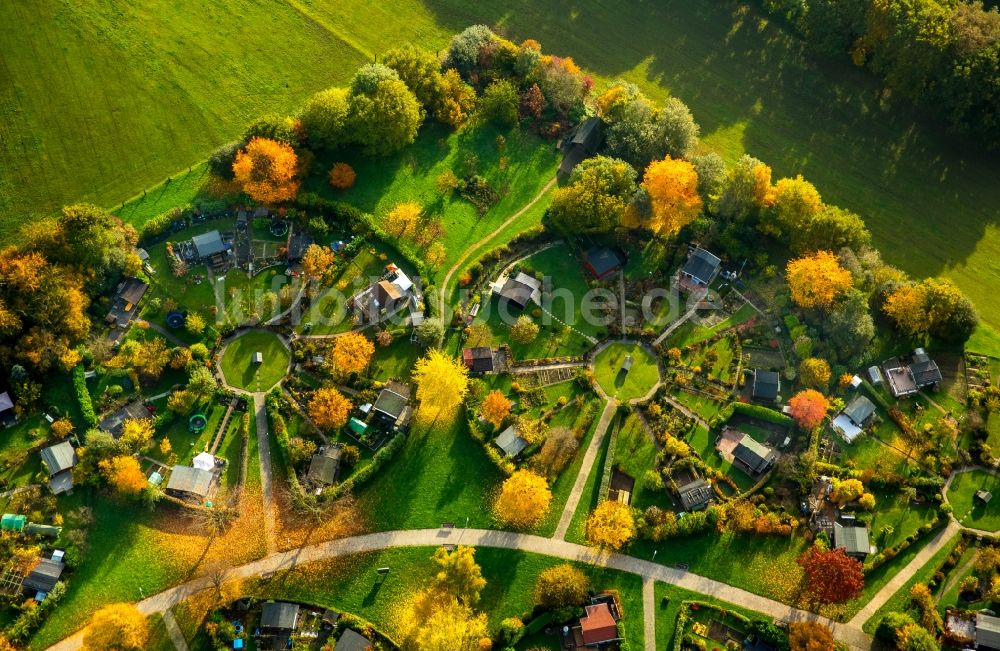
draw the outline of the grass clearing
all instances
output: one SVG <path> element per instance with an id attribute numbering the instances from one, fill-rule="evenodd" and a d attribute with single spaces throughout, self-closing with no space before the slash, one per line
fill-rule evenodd
<path id="1" fill-rule="evenodd" d="M 278 336 L 270 332 L 261 330 L 253 330 L 245 333 L 230 342 L 224 351 L 220 364 L 227 381 L 233 386 L 250 391 L 267 391 L 283 378 L 288 368 L 290 353 Z M 259 351 L 263 356 L 263 362 L 258 364 L 253 361 L 253 355 Z"/>
<path id="2" fill-rule="evenodd" d="M 643 397 L 660 381 L 659 367 L 656 358 L 642 345 L 632 343 L 628 344 L 612 344 L 597 354 L 594 360 L 594 377 L 607 395 L 622 401 Z M 627 370 L 622 366 L 631 358 L 631 368 Z"/>
<path id="3" fill-rule="evenodd" d="M 996 495 L 1000 495 L 1000 477 L 988 472 L 978 469 L 967 472 L 959 473 L 955 475 L 947 492 L 947 498 L 954 510 L 955 517 L 965 526 L 988 531 L 995 531 L 1000 528 L 1000 504 L 991 500 L 988 504 L 984 504 L 974 496 L 978 490 L 984 490 Z"/>

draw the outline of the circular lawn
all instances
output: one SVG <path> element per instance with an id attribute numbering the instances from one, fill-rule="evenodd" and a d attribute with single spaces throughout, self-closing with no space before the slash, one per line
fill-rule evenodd
<path id="1" fill-rule="evenodd" d="M 610 345 L 598 354 L 594 361 L 594 373 L 597 381 L 608 396 L 623 400 L 628 400 L 645 396 L 660 380 L 659 371 L 656 359 L 647 349 L 636 343 L 620 343 Z M 631 367 L 626 371 L 623 367 L 627 356 L 631 356 Z"/>
<path id="2" fill-rule="evenodd" d="M 221 368 L 228 384 L 252 392 L 269 390 L 286 375 L 290 359 L 290 353 L 278 337 L 271 332 L 260 330 L 251 330 L 231 341 L 226 348 L 221 359 Z M 260 364 L 253 362 L 256 352 L 261 352 L 263 360 Z"/>
<path id="3" fill-rule="evenodd" d="M 1000 527 L 1000 477 L 981 470 L 973 470 L 956 474 L 947 492 L 947 498 L 953 509 L 954 516 L 965 526 L 988 531 L 997 531 Z M 976 493 L 981 490 L 991 493 L 991 499 L 986 503 L 976 497 Z"/>

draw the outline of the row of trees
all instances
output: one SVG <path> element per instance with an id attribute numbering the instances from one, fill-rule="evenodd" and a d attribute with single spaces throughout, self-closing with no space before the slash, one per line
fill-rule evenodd
<path id="1" fill-rule="evenodd" d="M 849 54 L 855 64 L 868 67 L 895 91 L 946 119 L 954 130 L 975 135 L 988 148 L 1000 146 L 1000 17 L 996 5 L 986 8 L 981 0 L 909 0 L 905 2 L 888 2 L 884 0 L 768 0 L 764 4 L 768 9 L 783 14 L 805 39 L 809 47 L 824 55 L 842 57 Z"/>
<path id="2" fill-rule="evenodd" d="M 472 26 L 454 37 L 443 62 L 434 52 L 407 45 L 387 51 L 379 62 L 360 67 L 347 88 L 331 87 L 312 96 L 298 115 L 286 117 L 267 115 L 252 123 L 239 141 L 222 146 L 210 157 L 209 164 L 214 175 L 234 183 L 254 200 L 269 205 L 293 200 L 301 181 L 317 151 L 331 152 L 349 146 L 360 146 L 367 156 L 386 156 L 412 143 L 427 116 L 456 129 L 475 116 L 509 127 L 526 117 L 542 132 L 554 135 L 583 113 L 583 100 L 593 84 L 570 59 L 543 54 L 537 41 L 526 41 L 518 46 L 481 26 Z M 331 182 L 337 187 L 350 187 L 355 177 L 340 164 L 331 169 Z"/>

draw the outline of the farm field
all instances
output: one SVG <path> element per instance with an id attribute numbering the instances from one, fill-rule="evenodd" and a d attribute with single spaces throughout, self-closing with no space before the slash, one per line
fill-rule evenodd
<path id="1" fill-rule="evenodd" d="M 942 274 L 953 278 L 976 302 L 990 326 L 1000 325 L 1000 295 L 980 280 L 1000 272 L 1000 233 L 991 225 L 997 218 L 1000 188 L 993 182 L 999 163 L 923 124 L 908 108 L 883 102 L 871 77 L 846 65 L 816 65 L 803 54 L 801 43 L 745 6 L 732 2 L 709 5 L 673 1 L 622 12 L 589 0 L 571 11 L 559 4 L 485 2 L 469 5 L 451 0 L 401 2 L 392 9 L 374 9 L 355 0 L 321 6 L 272 2 L 263 7 L 243 1 L 229 13 L 204 5 L 182 12 L 161 1 L 123 9 L 117 18 L 127 29 L 107 30 L 108 23 L 95 19 L 96 3 L 66 7 L 47 1 L 38 6 L 4 5 L 3 21 L 18 28 L 5 31 L 0 44 L 13 83 L 5 89 L 3 174 L 0 178 L 0 206 L 9 216 L 5 231 L 25 214 L 48 214 L 63 203 L 84 199 L 111 206 L 208 155 L 213 147 L 236 136 L 247 122 L 266 110 L 289 112 L 320 87 L 345 82 L 356 66 L 371 55 L 405 39 L 439 50 L 452 33 L 474 23 L 490 23 L 514 39 L 536 38 L 550 51 L 573 56 L 600 84 L 623 76 L 657 99 L 673 92 L 690 106 L 702 127 L 704 145 L 733 160 L 746 151 L 770 163 L 778 176 L 802 173 L 816 184 L 826 199 L 862 214 L 889 260 L 917 276 Z M 264 22 L 285 28 L 265 30 L 266 41 L 245 49 L 239 36 Z M 61 57 L 37 57 L 38 43 L 53 43 Z M 85 90 L 99 81 L 117 84 L 110 92 L 94 94 Z M 197 57 L 192 66 L 175 65 L 182 48 L 185 55 Z M 296 48 L 285 47 L 283 31 L 297 33 Z M 240 64 L 197 65 L 227 57 Z M 89 70 L 73 62 L 100 61 Z M 941 214 L 961 215 L 961 219 L 939 220 Z M 116 34 L 110 42 L 100 39 L 105 31 Z M 27 124 L 38 124 L 29 138 Z M 72 126 L 83 120 L 87 130 Z"/>

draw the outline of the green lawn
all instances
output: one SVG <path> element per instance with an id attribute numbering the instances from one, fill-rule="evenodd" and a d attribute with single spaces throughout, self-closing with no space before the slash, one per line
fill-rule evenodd
<path id="1" fill-rule="evenodd" d="M 873 518 L 870 529 L 874 544 L 881 549 L 896 545 L 925 524 L 934 520 L 938 510 L 931 505 L 925 503 L 917 505 L 907 503 L 906 499 L 899 494 L 876 490 L 875 495 L 877 500 Z M 881 535 L 881 530 L 887 526 L 892 526 L 893 534 L 887 538 Z"/>
<path id="2" fill-rule="evenodd" d="M 575 330 L 594 337 L 601 337 L 606 331 L 606 327 L 584 311 L 593 311 L 590 306 L 596 296 L 588 297 L 591 288 L 580 259 L 563 243 L 537 253 L 519 264 L 520 268 L 528 273 L 539 273 L 546 277 L 551 286 L 551 295 L 544 293 L 542 298 L 544 309 L 561 322 L 572 326 Z"/>
<path id="3" fill-rule="evenodd" d="M 649 506 L 655 506 L 669 510 L 672 504 L 665 490 L 656 491 L 647 487 L 644 476 L 647 471 L 654 470 L 657 450 L 652 438 L 637 415 L 630 415 L 623 423 L 617 435 L 613 463 L 613 467 L 633 477 L 636 481 L 632 495 L 631 505 L 642 510 Z"/>
<path id="4" fill-rule="evenodd" d="M 371 364 L 371 373 L 374 378 L 381 381 L 392 379 L 407 380 L 416 361 L 424 351 L 415 343 L 411 342 L 408 334 L 401 334 L 396 336 L 392 344 L 386 347 L 377 346 Z"/>
<path id="5" fill-rule="evenodd" d="M 289 351 L 275 334 L 260 330 L 251 330 L 231 341 L 226 348 L 221 361 L 222 370 L 227 380 L 232 385 L 250 391 L 267 391 L 283 378 L 288 368 L 290 357 Z M 263 356 L 263 363 L 259 365 L 253 364 L 252 357 L 255 352 L 261 352 Z"/>
<path id="6" fill-rule="evenodd" d="M 956 517 L 963 524 L 969 527 L 991 531 L 995 531 L 1000 528 L 1000 505 L 995 501 L 991 501 L 985 506 L 974 497 L 975 493 L 980 489 L 988 491 L 996 495 L 1000 495 L 1000 477 L 981 470 L 974 470 L 969 472 L 956 474 L 948 490 L 947 499 L 952 506 Z"/>
<path id="7" fill-rule="evenodd" d="M 645 396 L 660 380 L 658 364 L 654 356 L 643 346 L 636 344 L 612 344 L 599 353 L 594 360 L 594 373 L 597 381 L 608 396 L 624 401 Z M 629 355 L 632 360 L 631 369 L 626 372 L 621 367 Z"/>
<path id="8" fill-rule="evenodd" d="M 459 417 L 450 423 L 415 424 L 402 449 L 378 471 L 372 481 L 357 491 L 361 509 L 367 515 L 373 529 L 384 530 L 435 527 L 447 521 L 464 524 L 467 517 L 472 527 L 494 527 L 489 507 L 491 493 L 499 487 L 501 473 L 488 459 L 481 447 L 467 431 L 464 420 Z"/>
<path id="9" fill-rule="evenodd" d="M 410 596 L 428 583 L 436 570 L 431 558 L 435 550 L 429 547 L 385 550 L 302 566 L 286 574 L 280 574 L 270 581 L 250 583 L 250 592 L 263 598 L 293 599 L 356 614 L 370 621 L 381 631 L 396 639 L 400 610 Z M 536 577 L 545 569 L 565 562 L 559 559 L 530 553 L 482 547 L 476 549 L 476 559 L 487 582 L 476 609 L 488 614 L 491 631 L 496 631 L 503 618 L 526 615 L 533 607 L 532 593 Z M 592 587 L 597 590 L 613 589 L 619 591 L 623 606 L 626 637 L 634 648 L 643 648 L 643 617 L 640 580 L 637 576 L 581 564 L 574 564 L 590 577 Z M 390 573 L 381 581 L 374 570 L 379 567 L 390 567 Z M 452 533 L 457 539 L 460 529 Z"/>
<path id="10" fill-rule="evenodd" d="M 0 15 L 7 26 L 0 43 L 10 84 L 5 84 L 0 204 L 12 223 L 80 198 L 111 206 L 204 157 L 215 145 L 234 138 L 252 118 L 267 111 L 290 112 L 313 90 L 347 80 L 360 62 L 406 39 L 439 51 L 454 32 L 476 22 L 496 25 L 512 39 L 537 38 L 548 52 L 572 57 L 594 76 L 598 88 L 619 76 L 634 82 L 656 99 L 673 93 L 688 103 L 702 128 L 703 144 L 731 161 L 747 151 L 771 164 L 777 177 L 802 173 L 815 183 L 826 200 L 863 214 L 888 260 L 919 276 L 944 273 L 971 295 L 990 324 L 1000 324 L 1000 293 L 980 279 L 999 275 L 1000 231 L 994 230 L 1000 189 L 993 181 L 1000 163 L 883 96 L 876 79 L 844 62 L 818 64 L 805 55 L 802 42 L 740 3 L 691 3 L 678 0 L 633 7 L 628 11 L 591 0 L 572 6 L 490 0 L 472 5 L 456 0 L 403 0 L 388 11 L 354 0 L 329 5 L 238 2 L 224 11 L 207 4 L 179 7 L 160 0 L 108 14 L 92 1 L 70 7 L 47 0 L 39 5 L 6 5 Z M 244 33 L 262 33 L 252 53 L 240 45 Z M 961 220 L 939 220 L 941 214 L 961 214 Z M 288 33 L 296 34 L 296 47 L 286 47 Z"/>
<path id="11" fill-rule="evenodd" d="M 961 535 L 956 535 L 937 552 L 881 607 L 863 625 L 864 631 L 870 634 L 874 632 L 882 618 L 889 612 L 906 610 L 911 601 L 909 594 L 912 587 L 917 583 L 926 583 L 933 575 L 959 541 Z"/>

